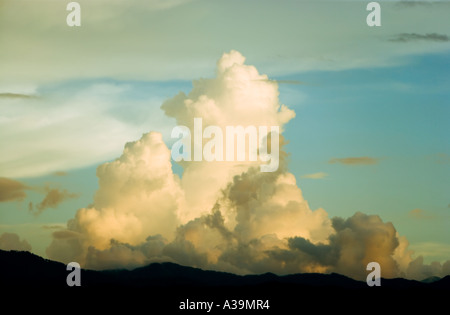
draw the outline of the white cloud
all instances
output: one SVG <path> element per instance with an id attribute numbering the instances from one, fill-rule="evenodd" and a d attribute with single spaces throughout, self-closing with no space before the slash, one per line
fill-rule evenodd
<path id="1" fill-rule="evenodd" d="M 154 261 L 173 261 L 181 264 L 244 274 L 249 273 L 338 272 L 359 279 L 365 279 L 367 262 L 375 261 L 380 263 L 384 277 L 393 277 L 410 273 L 412 277 L 422 276 L 418 269 L 431 267 L 412 260 L 407 241 L 399 236 L 392 223 L 382 221 L 379 216 L 357 213 L 348 219 L 332 218 L 322 209 L 311 210 L 293 176 L 287 169 L 286 153 L 281 149 L 279 169 L 274 172 L 260 172 L 258 163 L 218 162 L 183 162 L 184 172 L 181 178 L 172 173 L 170 151 L 159 132 L 150 132 L 137 141 L 126 144 L 122 155 L 114 161 L 98 166 L 99 187 L 92 205 L 77 211 L 75 217 L 68 222 L 66 230 L 55 232 L 53 241 L 47 250 L 48 257 L 65 262 L 77 261 L 84 267 L 95 269 L 139 266 Z M 238 52 L 232 51 L 219 59 L 216 78 L 194 81 L 192 92 L 187 95 L 181 93 L 163 104 L 161 108 L 179 124 L 191 126 L 195 117 L 202 117 L 206 125 L 278 125 L 282 131 L 285 124 L 294 117 L 294 112 L 279 103 L 277 84 L 258 72 L 255 67 L 244 65 L 245 58 Z M 446 264 L 431 266 L 441 273 L 448 269 Z"/>
<path id="2" fill-rule="evenodd" d="M 48 250 L 48 256 L 59 259 L 68 258 L 62 244 L 66 243 L 79 249 L 73 251 L 77 261 L 98 265 L 91 257 L 106 257 L 97 251 L 108 251 L 119 244 L 122 252 L 146 242 L 148 236 L 160 234 L 168 241 L 164 251 L 165 255 L 174 258 L 192 256 L 179 253 L 185 251 L 203 258 L 199 260 L 206 264 L 219 264 L 220 248 L 226 249 L 229 239 L 225 236 L 234 234 L 237 241 L 246 243 L 259 239 L 272 239 L 271 246 L 286 246 L 285 238 L 297 234 L 314 242 L 325 241 L 332 230 L 331 223 L 323 209 L 311 211 L 296 184 L 294 176 L 286 171 L 286 164 L 282 152 L 278 171 L 273 173 L 259 173 L 258 162 L 185 162 L 182 179 L 172 173 L 170 152 L 159 133 L 152 132 L 143 136 L 139 141 L 127 143 L 120 159 L 98 166 L 99 187 L 92 206 L 78 211 L 74 219 L 69 222 L 68 229 L 81 234 L 79 239 L 56 238 Z M 277 83 L 268 80 L 253 67 L 244 64 L 245 59 L 239 52 L 233 51 L 219 59 L 217 78 L 195 81 L 193 90 L 187 95 L 181 93 L 163 104 L 162 108 L 180 124 L 191 126 L 195 117 L 202 117 L 205 125 L 215 125 L 221 127 L 232 125 L 279 126 L 282 131 L 284 124 L 294 117 L 294 112 L 279 103 Z M 218 216 L 214 221 L 214 209 L 219 209 Z M 218 225 L 223 217 L 222 227 Z"/>
<path id="3" fill-rule="evenodd" d="M 133 91 L 127 84 L 101 84 L 93 83 L 76 88 L 64 86 L 60 87 L 57 92 L 51 91 L 45 91 L 37 98 L 6 98 L 0 99 L 0 131 L 0 141 L 2 145 L 2 153 L 0 157 L 0 171 L 4 177 L 27 177 L 47 174 L 60 170 L 66 170 L 89 165 L 113 158 L 119 153 L 128 139 L 138 137 L 151 126 L 165 130 L 171 123 L 162 115 L 158 109 L 161 99 L 131 99 Z M 128 120 L 125 114 L 118 115 L 122 111 L 134 113 L 139 120 Z"/>

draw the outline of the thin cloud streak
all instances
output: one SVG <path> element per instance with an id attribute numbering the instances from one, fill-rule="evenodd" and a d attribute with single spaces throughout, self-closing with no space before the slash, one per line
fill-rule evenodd
<path id="1" fill-rule="evenodd" d="M 450 37 L 444 34 L 432 33 L 423 34 L 411 33 L 401 33 L 392 37 L 389 41 L 394 42 L 402 42 L 425 41 L 442 42 L 446 42 L 450 41 Z"/>
<path id="2" fill-rule="evenodd" d="M 415 219 L 423 220 L 424 219 L 431 219 L 435 217 L 427 211 L 422 209 L 417 208 L 412 210 L 408 213 L 408 215 L 409 217 Z"/>
<path id="3" fill-rule="evenodd" d="M 38 98 L 38 96 L 34 95 L 23 94 L 15 93 L 0 93 L 0 98 L 13 99 L 31 99 Z"/>
<path id="4" fill-rule="evenodd" d="M 329 160 L 329 164 L 334 164 L 355 165 L 373 165 L 378 163 L 380 159 L 365 156 L 363 157 L 357 157 L 337 158 L 333 158 Z"/>
<path id="5" fill-rule="evenodd" d="M 324 172 L 316 172 L 318 173 L 306 174 L 300 177 L 306 179 L 323 179 L 329 176 L 330 175 Z"/>

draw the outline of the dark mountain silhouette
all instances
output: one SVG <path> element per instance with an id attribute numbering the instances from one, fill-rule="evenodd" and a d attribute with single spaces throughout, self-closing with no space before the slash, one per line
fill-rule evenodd
<path id="1" fill-rule="evenodd" d="M 316 303 L 325 308 L 349 299 L 361 299 L 365 301 L 397 303 L 403 297 L 406 301 L 423 300 L 425 296 L 431 295 L 434 302 L 443 301 L 440 296 L 448 295 L 450 288 L 450 275 L 438 280 L 424 282 L 402 279 L 381 279 L 381 287 L 368 287 L 365 282 L 355 280 L 339 274 L 318 274 L 314 273 L 279 276 L 271 273 L 242 276 L 224 272 L 210 271 L 168 263 L 155 263 L 131 270 L 107 270 L 103 271 L 81 270 L 81 287 L 67 287 L 66 279 L 71 270 L 66 270 L 65 264 L 45 259 L 29 252 L 7 251 L 0 250 L 0 285 L 4 288 L 9 288 L 9 292 L 32 292 L 29 296 L 38 297 L 40 293 L 64 299 L 68 297 L 83 301 L 90 301 L 94 303 L 99 296 L 108 296 L 108 301 L 115 300 L 115 304 L 105 303 L 103 307 L 110 307 L 116 311 L 119 304 L 130 299 L 135 302 L 120 306 L 125 307 L 140 305 L 144 307 L 150 302 L 152 309 L 156 307 L 178 312 L 181 301 L 213 301 L 218 304 L 223 303 L 224 299 L 251 300 L 258 299 L 269 300 L 271 308 L 279 311 L 294 308 L 303 303 Z M 214 308 L 215 312 L 224 310 Z"/>
<path id="2" fill-rule="evenodd" d="M 442 278 L 436 276 L 432 276 L 430 277 L 429 277 L 425 279 L 421 280 L 421 282 L 427 283 L 431 283 L 437 281 L 438 281 Z"/>

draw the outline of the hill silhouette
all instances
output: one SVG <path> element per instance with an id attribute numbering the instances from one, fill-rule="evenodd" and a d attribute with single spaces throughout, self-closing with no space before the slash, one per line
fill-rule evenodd
<path id="1" fill-rule="evenodd" d="M 225 299 L 261 299 L 270 301 L 272 310 L 280 311 L 297 307 L 302 303 L 316 303 L 325 308 L 348 299 L 360 299 L 368 301 L 396 303 L 403 297 L 410 301 L 415 299 L 423 300 L 426 295 L 435 302 L 444 301 L 439 297 L 447 295 L 450 291 L 450 275 L 438 280 L 422 282 L 398 278 L 381 280 L 381 287 L 368 287 L 365 282 L 355 280 L 339 274 L 323 274 L 309 273 L 280 276 L 270 273 L 242 276 L 224 272 L 210 271 L 169 263 L 154 263 L 131 270 L 120 269 L 99 271 L 81 269 L 81 287 L 67 287 L 66 278 L 71 271 L 67 271 L 65 264 L 45 259 L 28 252 L 0 250 L 0 285 L 4 288 L 9 288 L 9 292 L 31 292 L 36 297 L 41 293 L 46 292 L 51 296 L 63 298 L 68 295 L 74 299 L 94 302 L 96 296 L 107 296 L 110 300 L 117 296 L 116 306 L 106 304 L 116 311 L 117 301 L 134 300 L 132 304 L 124 304 L 128 307 L 139 304 L 144 308 L 149 301 L 153 308 L 162 308 L 167 311 L 179 311 L 179 304 L 184 300 L 197 301 L 212 300 L 220 304 Z"/>

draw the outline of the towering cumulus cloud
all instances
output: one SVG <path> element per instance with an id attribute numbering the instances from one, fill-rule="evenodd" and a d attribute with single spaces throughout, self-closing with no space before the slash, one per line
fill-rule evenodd
<path id="1" fill-rule="evenodd" d="M 377 216 L 357 213 L 349 219 L 330 218 L 323 209 L 311 210 L 296 183 L 295 177 L 287 171 L 286 155 L 282 149 L 284 125 L 295 116 L 294 112 L 279 103 L 277 83 L 258 73 L 255 67 L 244 64 L 245 59 L 239 52 L 231 51 L 218 60 L 216 78 L 194 81 L 192 90 L 188 95 L 181 93 L 163 103 L 162 108 L 168 116 L 175 118 L 177 124 L 193 128 L 194 118 L 202 118 L 204 126 L 213 125 L 224 129 L 228 126 L 279 126 L 281 147 L 278 170 L 271 172 L 260 172 L 260 161 L 245 162 L 237 161 L 182 161 L 183 173 L 181 177 L 172 172 L 170 150 L 163 141 L 160 133 L 152 132 L 144 135 L 139 141 L 126 143 L 122 157 L 99 166 L 97 172 L 99 187 L 92 205 L 78 210 L 74 218 L 69 221 L 65 230 L 55 232 L 47 253 L 50 258 L 65 262 L 78 261 L 83 267 L 98 269 L 124 267 L 130 268 L 156 261 L 171 261 L 181 264 L 242 274 L 272 272 L 281 274 L 299 272 L 338 272 L 360 279 L 366 278 L 366 264 L 372 260 L 380 263 L 384 277 L 394 277 L 406 272 L 412 260 L 407 249 L 407 241 L 399 237 L 392 223 L 385 223 Z"/>

